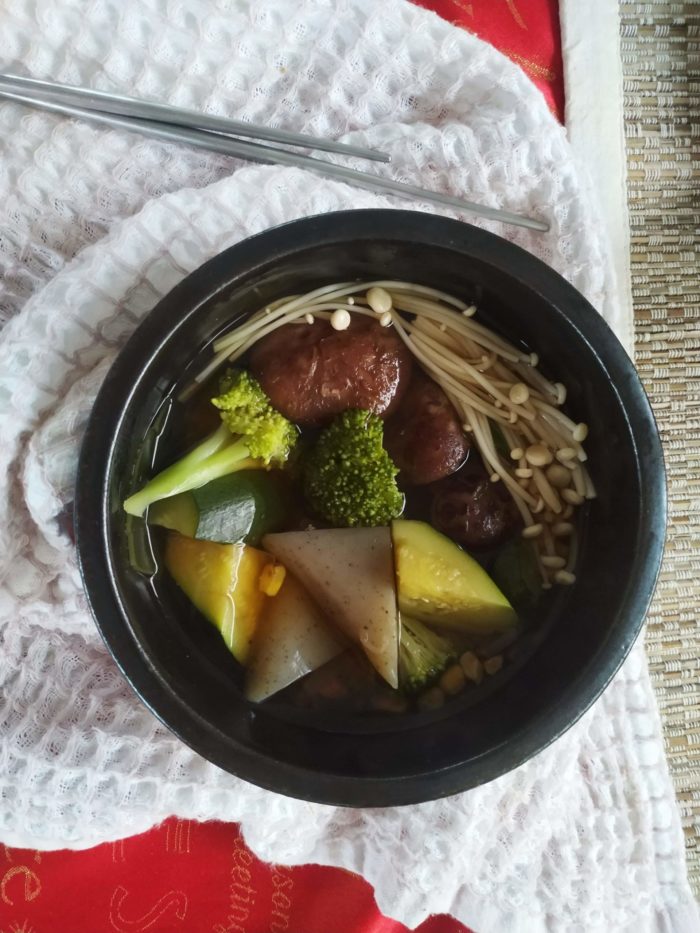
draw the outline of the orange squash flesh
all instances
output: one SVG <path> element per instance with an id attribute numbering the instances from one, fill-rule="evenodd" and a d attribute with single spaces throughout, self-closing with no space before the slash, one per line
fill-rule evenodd
<path id="1" fill-rule="evenodd" d="M 246 664 L 252 641 L 267 598 L 260 586 L 260 578 L 265 568 L 275 560 L 267 553 L 243 544 L 222 544 L 188 538 L 176 533 L 168 534 L 165 550 L 165 565 L 174 580 L 200 612 L 218 628 L 229 650 L 240 663 Z"/>

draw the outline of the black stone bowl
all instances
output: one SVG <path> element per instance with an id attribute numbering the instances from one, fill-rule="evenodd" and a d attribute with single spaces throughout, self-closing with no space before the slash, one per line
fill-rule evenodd
<path id="1" fill-rule="evenodd" d="M 119 667 L 143 702 L 181 739 L 213 763 L 249 781 L 287 795 L 337 805 L 380 806 L 407 804 L 450 795 L 493 779 L 535 755 L 568 729 L 605 689 L 638 636 L 659 572 L 666 520 L 665 476 L 660 441 L 649 404 L 631 361 L 601 316 L 571 285 L 532 255 L 496 236 L 466 224 L 423 213 L 381 210 L 335 213 L 289 223 L 235 245 L 196 270 L 162 300 L 128 341 L 109 373 L 95 403 L 82 448 L 76 492 L 76 530 L 83 579 L 96 622 Z M 482 321 L 540 354 L 542 372 L 568 386 L 567 411 L 589 425 L 589 466 L 598 494 L 584 518 L 575 585 L 555 588 L 541 606 L 540 634 L 522 660 L 489 681 L 489 688 L 452 700 L 437 712 L 339 720 L 287 709 L 280 701 L 256 707 L 242 697 L 240 671 L 212 626 L 193 616 L 180 593 L 160 572 L 151 578 L 134 570 L 129 561 L 122 500 L 151 469 L 164 463 L 167 441 L 156 443 L 161 423 L 174 405 L 173 396 L 209 355 L 211 341 L 223 330 L 277 297 L 356 277 L 401 279 L 434 286 L 478 304 Z M 150 561 L 149 543 L 139 520 L 133 530 L 140 560 Z"/>

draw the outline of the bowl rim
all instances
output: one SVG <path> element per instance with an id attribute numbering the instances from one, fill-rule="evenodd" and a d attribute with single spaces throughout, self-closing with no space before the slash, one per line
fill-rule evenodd
<path id="1" fill-rule="evenodd" d="M 74 510 L 77 555 L 88 603 L 103 640 L 128 683 L 142 701 L 166 727 L 200 755 L 227 771 L 266 789 L 318 803 L 352 806 L 386 806 L 412 804 L 446 796 L 483 784 L 519 766 L 558 739 L 593 705 L 619 670 L 641 630 L 660 572 L 667 516 L 665 471 L 661 443 L 652 410 L 634 365 L 611 328 L 587 300 L 561 275 L 524 249 L 479 227 L 438 215 L 395 209 L 371 209 L 335 212 L 302 218 L 271 228 L 228 247 L 190 273 L 149 311 L 116 357 L 96 397 L 82 443 L 77 474 Z M 635 554 L 631 576 L 640 585 L 628 588 L 620 612 L 626 620 L 605 640 L 606 661 L 589 680 L 574 682 L 546 718 L 541 715 L 514 737 L 478 757 L 433 772 L 392 777 L 358 777 L 308 769 L 280 760 L 232 740 L 183 701 L 142 653 L 124 619 L 107 541 L 109 522 L 107 482 L 118 429 L 145 370 L 177 328 L 184 325 L 210 299 L 240 279 L 251 280 L 256 270 L 317 246 L 361 240 L 401 242 L 455 250 L 499 269 L 505 264 L 510 276 L 562 312 L 584 342 L 593 346 L 596 357 L 604 343 L 604 365 L 626 417 L 635 448 L 642 501 L 639 519 L 639 538 L 648 544 Z M 114 393 L 118 385 L 121 403 L 115 412 Z M 644 457 L 639 456 L 638 440 L 644 439 Z M 625 402 L 620 398 L 619 387 L 624 386 Z M 131 387 L 123 393 L 124 378 Z"/>

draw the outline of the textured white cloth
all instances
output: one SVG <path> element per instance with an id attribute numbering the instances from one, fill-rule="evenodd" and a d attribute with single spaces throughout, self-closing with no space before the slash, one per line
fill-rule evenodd
<path id="1" fill-rule="evenodd" d="M 78 848 L 144 830 L 167 816 L 241 821 L 247 843 L 265 860 L 289 864 L 316 862 L 358 871 L 374 885 L 380 910 L 412 926 L 432 912 L 449 911 L 481 933 L 488 931 L 697 931 L 697 917 L 685 874 L 682 836 L 642 649 L 638 646 L 606 694 L 573 730 L 540 756 L 486 787 L 442 801 L 407 808 L 351 810 L 301 803 L 255 788 L 211 766 L 170 735 L 132 695 L 98 637 L 82 595 L 73 546 L 60 532 L 54 516 L 71 500 L 79 438 L 97 389 L 121 343 L 158 299 L 202 261 L 239 239 L 289 218 L 347 207 L 402 205 L 294 170 L 248 166 L 0 104 L 0 260 L 6 325 L 0 341 L 0 839 L 9 845 Z M 606 251 L 579 184 L 566 137 L 526 78 L 490 47 L 400 0 L 277 0 L 200 2 L 25 0 L 1 8 L 0 32 L 6 68 L 125 92 L 383 147 L 393 154 L 393 175 L 523 212 L 542 211 L 553 220 L 548 236 L 493 226 L 558 268 L 616 323 Z"/>

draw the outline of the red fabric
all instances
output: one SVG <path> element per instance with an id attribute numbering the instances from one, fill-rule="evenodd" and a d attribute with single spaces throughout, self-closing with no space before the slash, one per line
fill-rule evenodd
<path id="1" fill-rule="evenodd" d="M 406 933 L 407 928 L 383 916 L 377 908 L 371 887 L 361 877 L 338 869 L 309 865 L 292 869 L 275 867 L 259 862 L 245 846 L 236 825 L 219 823 L 200 824 L 173 819 L 142 835 L 80 852 L 44 853 L 0 847 L 0 933 L 252 933 Z M 563 121 L 564 91 L 557 0 L 417 0 L 420 4 L 484 38 L 521 65 L 543 93 L 552 110 Z M 420 933 L 465 933 L 467 927 L 442 914 L 426 921 L 417 928 Z"/>
<path id="2" fill-rule="evenodd" d="M 208 933 L 407 933 L 406 927 L 379 914 L 370 885 L 353 873 L 310 865 L 297 868 L 272 867 L 256 859 L 243 842 L 236 825 L 215 822 L 203 824 L 173 818 L 148 833 L 81 852 L 66 851 L 46 853 L 0 847 L 0 930 L 4 933 Z M 417 928 L 420 933 L 470 933 L 463 925 L 444 915 L 430 918 Z"/>
<path id="3" fill-rule="evenodd" d="M 414 0 L 417 4 L 435 12 L 448 21 L 460 26 L 489 42 L 506 55 L 519 64 L 542 92 L 550 108 L 562 123 L 564 122 L 564 85 L 559 22 L 558 0 Z"/>

